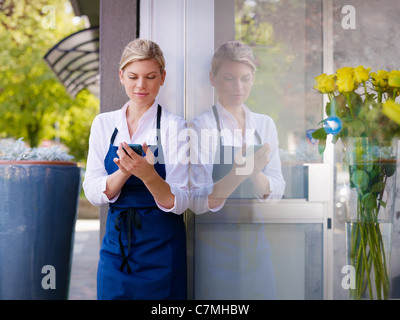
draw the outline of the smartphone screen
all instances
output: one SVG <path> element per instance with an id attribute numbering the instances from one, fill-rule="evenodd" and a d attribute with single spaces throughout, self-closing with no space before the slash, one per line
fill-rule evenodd
<path id="1" fill-rule="evenodd" d="M 130 148 L 138 154 L 138 155 L 142 156 L 143 152 L 142 147 L 142 145 L 138 144 L 128 144 Z M 128 154 L 128 153 L 124 148 L 125 153 Z"/>

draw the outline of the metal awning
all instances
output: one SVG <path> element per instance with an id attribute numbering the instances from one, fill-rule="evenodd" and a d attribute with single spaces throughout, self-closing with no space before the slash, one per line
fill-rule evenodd
<path id="1" fill-rule="evenodd" d="M 48 51 L 44 58 L 45 60 L 72 97 L 75 97 L 82 89 L 86 88 L 99 97 L 99 89 L 100 85 L 99 76 L 99 27 L 92 27 L 77 32 L 65 38 Z"/>

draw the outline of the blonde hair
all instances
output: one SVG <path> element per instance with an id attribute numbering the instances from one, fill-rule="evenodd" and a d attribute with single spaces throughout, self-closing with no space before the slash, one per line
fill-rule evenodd
<path id="1" fill-rule="evenodd" d="M 120 70 L 124 70 L 126 65 L 132 62 L 151 59 L 155 60 L 159 64 L 161 74 L 165 68 L 165 60 L 161 49 L 158 44 L 150 40 L 138 38 L 129 43 L 125 48 L 122 54 L 120 61 Z"/>
<path id="2" fill-rule="evenodd" d="M 253 55 L 252 49 L 247 45 L 237 40 L 232 40 L 234 41 L 229 41 L 224 43 L 218 47 L 214 53 L 211 64 L 211 70 L 215 76 L 217 73 L 219 68 L 223 62 L 227 60 L 230 61 L 243 63 L 247 65 L 252 69 L 253 73 L 256 71 L 256 64 L 255 59 Z"/>

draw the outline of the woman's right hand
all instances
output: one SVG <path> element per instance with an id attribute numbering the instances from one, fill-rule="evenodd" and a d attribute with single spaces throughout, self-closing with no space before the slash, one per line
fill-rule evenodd
<path id="1" fill-rule="evenodd" d="M 127 176 L 129 175 L 130 177 L 131 173 L 126 170 L 128 169 L 125 169 L 121 163 L 121 159 L 117 158 L 114 158 L 113 160 L 115 164 L 116 164 L 123 175 L 127 175 Z"/>
<path id="2" fill-rule="evenodd" d="M 267 165 L 269 161 L 270 147 L 268 143 L 263 144 L 254 154 L 254 146 L 246 149 L 246 145 L 234 155 L 234 161 L 233 165 L 232 170 L 234 170 L 234 174 L 238 176 L 242 176 L 242 178 L 246 178 L 255 175 L 261 171 Z M 246 156 L 243 155 L 244 151 L 246 151 Z"/>

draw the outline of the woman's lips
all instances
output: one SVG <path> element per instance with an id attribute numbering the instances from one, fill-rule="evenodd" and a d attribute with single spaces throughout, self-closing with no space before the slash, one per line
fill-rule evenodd
<path id="1" fill-rule="evenodd" d="M 147 93 L 135 93 L 136 96 L 141 97 L 145 97 L 149 94 Z"/>

